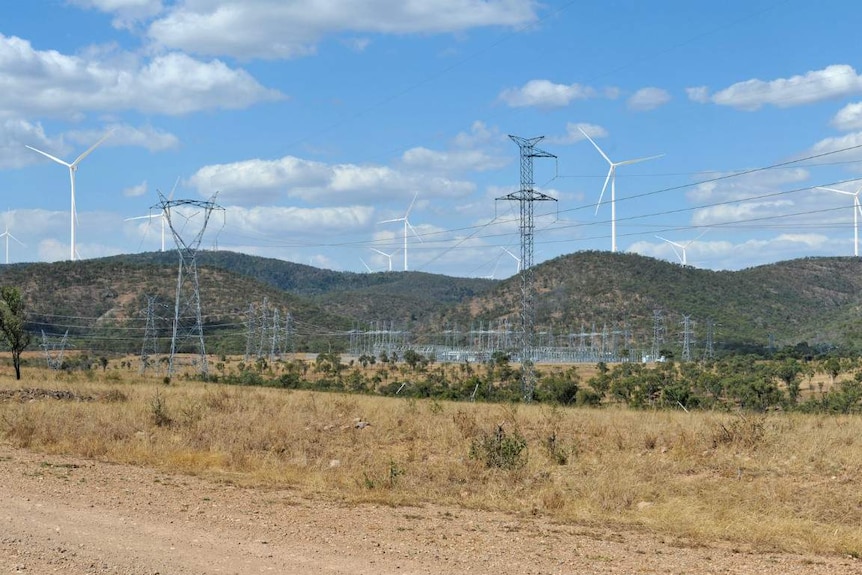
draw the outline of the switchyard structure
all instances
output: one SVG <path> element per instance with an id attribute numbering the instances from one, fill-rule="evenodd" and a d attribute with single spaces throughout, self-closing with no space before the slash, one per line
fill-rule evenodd
<path id="1" fill-rule="evenodd" d="M 174 373 L 176 357 L 184 345 L 197 348 L 199 359 L 198 368 L 201 375 L 207 376 L 208 369 L 202 321 L 200 289 L 197 265 L 197 253 L 213 211 L 218 210 L 224 212 L 224 208 L 215 203 L 217 192 L 208 201 L 190 200 L 175 200 L 166 198 L 159 191 L 160 203 L 152 207 L 160 210 L 170 229 L 176 245 L 179 259 L 175 304 L 170 352 L 168 364 L 168 377 Z M 190 225 L 191 231 L 186 234 L 186 225 L 199 216 L 195 223 Z"/>
<path id="2" fill-rule="evenodd" d="M 519 224 L 521 253 L 520 268 L 521 290 L 520 327 L 518 334 L 521 369 L 521 380 L 523 399 L 528 402 L 532 400 L 535 384 L 534 359 L 532 355 L 535 317 L 533 275 L 534 237 L 534 203 L 538 201 L 556 201 L 555 198 L 534 189 L 534 170 L 533 163 L 535 158 L 552 158 L 557 159 L 555 155 L 535 147 L 544 137 L 523 138 L 518 136 L 508 135 L 518 145 L 520 152 L 520 189 L 496 200 L 515 201 L 519 203 L 520 220 Z"/>

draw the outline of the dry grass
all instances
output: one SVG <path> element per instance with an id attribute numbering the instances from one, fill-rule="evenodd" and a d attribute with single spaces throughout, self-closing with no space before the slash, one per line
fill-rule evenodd
<path id="1" fill-rule="evenodd" d="M 89 401 L 0 395 L 0 437 L 15 445 L 48 453 L 62 453 L 204 475 L 249 486 L 294 488 L 309 496 L 398 504 L 433 502 L 550 516 L 562 522 L 630 526 L 702 543 L 724 541 L 743 548 L 862 555 L 862 418 L 791 414 L 749 415 L 633 411 L 612 408 L 595 410 L 516 405 L 472 404 L 237 387 L 183 382 L 168 386 L 111 372 L 86 375 L 28 371 L 28 382 L 0 377 L 0 392 L 28 388 L 70 391 Z M 524 464 L 507 469 L 491 467 L 469 454 L 477 439 L 500 427 L 511 437 L 519 434 L 528 442 Z"/>

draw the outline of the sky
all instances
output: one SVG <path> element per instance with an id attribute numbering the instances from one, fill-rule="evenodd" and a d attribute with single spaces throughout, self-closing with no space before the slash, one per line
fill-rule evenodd
<path id="1" fill-rule="evenodd" d="M 705 269 L 732 270 L 803 257 L 855 255 L 856 192 L 862 187 L 862 64 L 857 39 L 862 3 L 832 0 L 608 1 L 456 0 L 30 0 L 5 9 L 0 24 L 0 187 L 2 226 L 0 262 L 66 261 L 73 256 L 69 168 L 27 146 L 69 163 L 102 140 L 76 167 L 74 255 L 79 259 L 161 250 L 165 209 L 171 216 L 164 237 L 168 251 L 182 245 L 203 250 L 228 250 L 357 273 L 405 269 L 458 276 L 503 279 L 518 272 L 521 257 L 518 196 L 534 195 L 534 264 L 583 250 L 631 252 Z M 533 139 L 532 187 L 523 188 L 519 145 L 510 136 Z M 651 158 L 614 167 L 612 194 L 608 163 Z"/>

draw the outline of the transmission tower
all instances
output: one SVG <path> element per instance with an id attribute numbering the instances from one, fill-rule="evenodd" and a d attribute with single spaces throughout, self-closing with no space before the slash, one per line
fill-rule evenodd
<path id="1" fill-rule="evenodd" d="M 47 366 L 53 370 L 59 370 L 62 366 L 64 352 L 66 348 L 68 339 L 68 331 L 67 329 L 59 343 L 51 343 L 43 329 L 42 331 L 42 342 L 40 345 L 45 353 Z"/>
<path id="2" fill-rule="evenodd" d="M 529 138 L 508 135 L 520 147 L 520 187 L 518 191 L 495 199 L 519 202 L 520 212 L 521 281 L 520 340 L 522 393 L 525 401 L 532 401 L 535 384 L 532 353 L 535 315 L 533 285 L 534 225 L 534 201 L 556 201 L 555 198 L 534 190 L 534 177 L 533 162 L 535 158 L 557 158 L 554 154 L 535 148 L 544 136 Z"/>
<path id="3" fill-rule="evenodd" d="M 664 343 L 664 324 L 661 310 L 655 308 L 653 318 L 654 318 L 653 327 L 653 337 L 651 353 L 652 362 L 658 361 L 661 353 L 661 347 Z"/>
<path id="4" fill-rule="evenodd" d="M 169 226 L 177 248 L 179 263 L 171 345 L 168 367 L 168 377 L 174 374 L 176 356 L 188 341 L 191 347 L 197 346 L 200 358 L 199 367 L 201 375 L 206 376 L 208 371 L 202 321 L 200 290 L 196 256 L 211 215 L 214 210 L 225 210 L 215 203 L 216 193 L 208 201 L 190 200 L 172 200 L 167 198 L 159 191 L 160 203 L 152 208 L 161 210 L 162 216 Z M 191 219 L 201 216 L 193 225 Z M 192 231 L 186 232 L 187 225 L 191 227 Z"/>
<path id="5" fill-rule="evenodd" d="M 144 373 L 151 364 L 150 359 L 158 353 L 157 334 L 155 323 L 155 314 L 156 296 L 147 296 L 147 307 L 144 311 L 146 318 L 146 322 L 144 338 L 141 353 L 141 358 L 140 373 Z"/>
<path id="6" fill-rule="evenodd" d="M 686 362 L 691 361 L 692 357 L 691 352 L 691 348 L 694 344 L 694 331 L 693 322 L 690 318 L 690 315 L 683 315 L 683 332 L 682 361 Z"/>
<path id="7" fill-rule="evenodd" d="M 704 361 L 710 361 L 715 359 L 714 346 L 714 332 L 715 322 L 712 318 L 706 320 L 706 336 L 704 352 Z"/>
<path id="8" fill-rule="evenodd" d="M 250 303 L 246 318 L 246 327 L 247 331 L 246 338 L 246 347 L 244 361 L 247 362 L 251 359 L 254 349 L 254 344 L 256 340 L 256 315 L 254 303 Z"/>

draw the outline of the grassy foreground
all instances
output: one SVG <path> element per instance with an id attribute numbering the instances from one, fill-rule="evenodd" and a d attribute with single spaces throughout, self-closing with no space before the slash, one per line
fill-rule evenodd
<path id="1" fill-rule="evenodd" d="M 862 555 L 862 417 L 771 413 L 767 415 L 562 408 L 539 405 L 457 403 L 182 382 L 169 385 L 126 376 L 122 382 L 102 373 L 83 374 L 30 370 L 22 382 L 0 375 L 0 441 L 48 454 L 67 454 L 207 476 L 249 486 L 294 488 L 309 496 L 400 505 L 431 502 L 549 516 L 557 521 L 642 528 L 660 535 L 683 537 L 695 544 L 723 541 L 743 549 Z"/>

